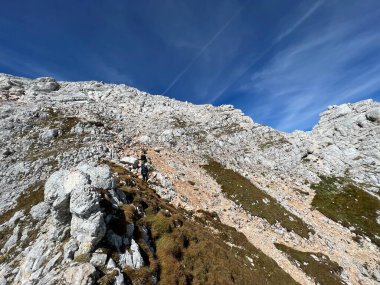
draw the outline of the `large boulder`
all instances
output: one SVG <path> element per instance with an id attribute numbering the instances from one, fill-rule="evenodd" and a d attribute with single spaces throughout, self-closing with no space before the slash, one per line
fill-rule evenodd
<path id="1" fill-rule="evenodd" d="M 35 84 L 33 84 L 32 89 L 33 91 L 48 92 L 55 91 L 59 90 L 60 86 L 57 81 L 53 78 L 49 77 L 40 77 L 42 78 L 38 78 L 35 80 Z"/>
<path id="2" fill-rule="evenodd" d="M 367 111 L 366 114 L 366 118 L 370 121 L 378 123 L 380 123 L 380 109 L 378 106 L 377 108 L 373 108 Z"/>
<path id="3" fill-rule="evenodd" d="M 89 181 L 84 176 L 79 173 L 72 174 L 72 172 L 65 170 L 61 170 L 52 174 L 49 178 L 45 184 L 44 199 L 45 203 L 51 207 L 52 216 L 56 221 L 58 227 L 69 222 L 71 216 L 69 211 L 70 197 L 71 190 L 75 188 L 86 185 Z M 59 229 L 55 235 L 54 233 L 55 238 L 59 236 L 63 229 Z"/>
<path id="4" fill-rule="evenodd" d="M 74 171 L 61 170 L 53 173 L 45 184 L 45 202 L 51 209 L 53 222 L 55 226 L 52 237 L 55 239 L 60 237 L 64 231 L 70 229 L 71 235 L 78 243 L 80 252 L 87 253 L 102 239 L 106 232 L 106 226 L 100 206 L 100 195 L 96 189 L 112 189 L 115 185 L 109 166 L 93 166 L 82 163 Z M 37 208 L 35 216 L 39 216 Z"/>
<path id="5" fill-rule="evenodd" d="M 91 185 L 96 188 L 103 189 L 110 189 L 114 188 L 115 184 L 115 181 L 113 177 L 112 178 L 112 173 L 110 169 L 107 165 L 95 166 L 94 166 L 84 163 L 77 165 L 77 169 L 86 174 L 89 175 L 91 181 Z"/>
<path id="6" fill-rule="evenodd" d="M 126 157 L 122 157 L 120 160 L 121 163 L 128 164 L 133 166 L 137 164 L 138 164 L 138 159 L 132 156 L 124 156 Z"/>

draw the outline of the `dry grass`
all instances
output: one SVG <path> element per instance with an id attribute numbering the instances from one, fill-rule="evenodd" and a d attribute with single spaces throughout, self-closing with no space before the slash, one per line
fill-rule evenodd
<path id="1" fill-rule="evenodd" d="M 301 268 L 307 275 L 314 279 L 316 283 L 327 285 L 341 285 L 346 283 L 341 280 L 340 276 L 342 269 L 338 264 L 330 260 L 327 256 L 320 253 L 302 252 L 286 246 L 281 244 L 274 244 L 277 248 L 285 253 L 291 261 Z"/>
<path id="2" fill-rule="evenodd" d="M 183 210 L 175 208 L 160 198 L 146 183 L 129 173 L 122 167 L 109 162 L 105 162 L 123 179 L 127 177 L 133 181 L 135 186 L 122 186 L 123 191 L 130 196 L 131 202 L 134 206 L 145 204 L 145 216 L 134 215 L 136 230 L 134 237 L 141 249 L 146 265 L 138 270 L 127 269 L 123 270 L 134 284 L 152 284 L 152 276 L 157 276 L 160 284 L 298 284 L 273 261 L 273 260 L 249 243 L 245 236 L 234 229 L 222 224 L 215 216 L 206 212 L 198 213 L 196 217 Z M 140 230 L 143 226 L 149 229 L 149 233 L 152 238 L 152 244 L 146 244 L 142 237 Z M 232 248 L 227 242 L 236 245 Z M 253 266 L 247 257 L 252 258 Z"/>
<path id="3" fill-rule="evenodd" d="M 354 227 L 353 232 L 360 236 L 367 236 L 378 246 L 380 246 L 380 226 L 377 222 L 377 212 L 380 212 L 380 204 L 379 199 L 366 192 L 358 186 L 354 184 L 354 182 L 348 179 L 336 177 L 321 177 L 321 183 L 311 185 L 311 188 L 316 190 L 316 194 L 312 202 L 312 204 L 316 209 L 329 218 L 341 224 L 346 227 Z"/>
<path id="4" fill-rule="evenodd" d="M 242 206 L 244 210 L 256 216 L 266 219 L 269 223 L 273 225 L 279 222 L 283 227 L 289 231 L 293 231 L 302 237 L 308 238 L 309 233 L 314 233 L 303 220 L 294 215 L 287 210 L 269 195 L 255 186 L 246 178 L 237 173 L 232 170 L 224 168 L 220 163 L 211 160 L 208 165 L 204 165 L 203 167 L 210 175 L 216 179 L 217 183 L 221 185 L 223 191 L 229 199 Z"/>
<path id="5" fill-rule="evenodd" d="M 116 270 L 114 270 L 110 272 L 101 277 L 98 281 L 97 279 L 97 284 L 102 285 L 113 285 L 115 280 L 115 278 L 118 274 L 118 271 Z"/>

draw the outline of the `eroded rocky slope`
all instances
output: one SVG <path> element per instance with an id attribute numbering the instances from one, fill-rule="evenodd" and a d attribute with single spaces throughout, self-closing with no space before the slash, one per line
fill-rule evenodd
<path id="1" fill-rule="evenodd" d="M 236 273 L 236 264 L 260 269 L 262 280 L 255 274 L 250 277 L 267 284 L 276 284 L 285 278 L 301 284 L 376 284 L 380 281 L 379 264 L 379 208 L 378 196 L 380 181 L 380 104 L 371 100 L 331 107 L 321 115 L 320 122 L 309 132 L 282 133 L 256 123 L 232 106 L 195 105 L 145 93 L 124 85 L 105 84 L 100 82 L 58 82 L 51 78 L 27 79 L 1 74 L 0 79 L 0 146 L 2 157 L 0 164 L 0 213 L 1 233 L 0 284 L 91 284 L 95 282 L 110 282 L 101 284 L 147 284 L 175 282 L 182 284 L 203 284 L 212 283 L 247 284 L 248 272 Z M 201 257 L 201 248 L 166 249 L 164 241 L 178 242 L 178 236 L 189 240 L 191 235 L 173 228 L 194 229 L 209 219 L 198 211 L 213 213 L 220 224 L 207 224 L 216 234 L 223 226 L 235 228 L 247 238 L 247 244 L 236 246 L 236 240 L 222 236 L 206 237 L 245 250 L 242 260 L 230 260 L 225 271 L 235 278 L 215 277 L 213 272 L 219 267 L 210 267 L 209 280 L 197 271 L 180 269 L 176 272 L 184 278 L 175 281 L 166 268 L 180 264 L 199 269 L 190 257 L 196 249 Z M 140 155 L 141 149 L 147 149 L 152 175 L 148 185 L 142 184 L 136 188 L 137 178 L 120 179 L 121 169 L 132 168 L 134 159 Z M 149 200 L 159 199 L 152 214 L 149 203 L 131 198 L 131 191 L 140 191 L 144 188 L 154 190 L 160 195 Z M 169 210 L 167 217 L 174 226 L 160 242 L 161 235 L 153 230 L 161 221 L 156 219 L 164 210 Z M 333 211 L 336 207 L 328 201 L 336 201 L 364 218 L 358 219 L 341 208 L 338 213 Z M 266 277 L 265 264 L 276 264 L 277 280 Z M 173 215 L 183 215 L 178 219 L 186 227 L 178 226 Z M 206 234 L 197 229 L 196 239 L 201 240 Z M 168 202 L 186 212 L 177 213 L 175 208 L 170 210 Z"/>

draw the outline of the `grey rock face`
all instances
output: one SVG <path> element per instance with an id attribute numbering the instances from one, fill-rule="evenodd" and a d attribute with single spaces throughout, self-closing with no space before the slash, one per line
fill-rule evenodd
<path id="1" fill-rule="evenodd" d="M 78 216 L 73 215 L 71 222 L 71 235 L 76 238 L 78 242 L 82 245 L 83 243 L 83 252 L 89 252 L 92 248 L 95 245 L 102 239 L 106 232 L 106 226 L 104 222 L 103 215 L 101 212 L 98 212 L 87 218 L 82 218 Z"/>
<path id="2" fill-rule="evenodd" d="M 366 115 L 367 119 L 373 122 L 380 123 L 380 108 L 373 108 L 369 110 L 366 113 Z"/>
<path id="3" fill-rule="evenodd" d="M 67 268 L 63 275 L 64 281 L 65 279 L 66 284 L 77 285 L 87 285 L 94 284 L 96 273 L 96 268 L 92 265 L 89 263 L 86 263 L 82 264 L 78 264 L 74 265 L 71 267 Z"/>
<path id="4" fill-rule="evenodd" d="M 111 189 L 113 188 L 115 184 L 114 179 L 110 170 L 108 166 L 98 166 L 94 167 L 84 163 L 85 164 L 80 164 L 77 168 L 82 172 L 90 176 L 91 184 L 94 188 L 105 189 Z"/>
<path id="5" fill-rule="evenodd" d="M 44 141 L 48 141 L 53 139 L 57 137 L 58 137 L 59 133 L 59 130 L 57 129 L 51 129 L 47 130 L 42 133 L 41 132 L 40 139 Z"/>
<path id="6" fill-rule="evenodd" d="M 48 204 L 44 202 L 42 202 L 32 207 L 30 211 L 31 216 L 36 220 L 40 220 L 46 218 L 50 210 L 50 208 Z"/>
<path id="7" fill-rule="evenodd" d="M 93 213 L 97 213 L 100 209 L 99 202 L 99 194 L 95 192 L 95 189 L 91 187 L 86 187 L 82 188 L 78 188 L 71 192 L 70 207 L 70 212 L 76 216 L 85 218 L 90 217 Z"/>
<path id="8" fill-rule="evenodd" d="M 75 239 L 71 238 L 64 246 L 64 258 L 67 259 L 71 259 L 71 261 L 74 257 L 74 254 L 78 249 L 79 248 L 77 243 Z"/>
<path id="9" fill-rule="evenodd" d="M 35 80 L 35 84 L 33 84 L 32 89 L 34 91 L 46 92 L 57 91 L 60 87 L 60 86 L 54 78 L 46 77 L 42 77 Z"/>
<path id="10" fill-rule="evenodd" d="M 108 254 L 98 253 L 94 253 L 91 258 L 90 263 L 94 265 L 95 266 L 102 266 L 106 265 L 107 255 Z"/>

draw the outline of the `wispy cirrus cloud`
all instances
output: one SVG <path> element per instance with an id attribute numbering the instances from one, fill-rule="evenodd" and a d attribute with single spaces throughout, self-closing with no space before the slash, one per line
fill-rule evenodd
<path id="1" fill-rule="evenodd" d="M 305 10 L 302 14 L 295 16 L 296 22 L 286 29 L 273 40 L 272 40 L 270 44 L 261 51 L 251 57 L 246 61 L 236 67 L 230 74 L 229 79 L 222 81 L 217 91 L 214 90 L 214 94 L 209 98 L 209 103 L 214 103 L 233 85 L 247 73 L 251 69 L 273 50 L 282 40 L 289 36 L 294 32 L 310 17 L 318 10 L 324 2 L 324 0 L 319 0 L 313 5 L 309 8 Z"/>
<path id="2" fill-rule="evenodd" d="M 304 14 L 291 26 L 285 31 L 279 35 L 276 39 L 276 43 L 277 42 L 281 41 L 284 38 L 289 35 L 294 31 L 306 20 L 324 3 L 324 0 L 319 0 L 309 9 L 307 10 L 305 14 Z"/>
<path id="3" fill-rule="evenodd" d="M 373 96 L 380 93 L 380 30 L 368 24 L 380 15 L 378 10 L 368 13 L 366 19 L 359 18 L 347 20 L 343 20 L 339 17 L 332 19 L 325 28 L 316 27 L 308 30 L 309 34 L 276 54 L 261 70 L 254 73 L 240 88 L 240 92 L 247 92 L 269 98 L 259 108 L 254 106 L 251 110 L 251 114 L 261 122 L 272 121 L 272 126 L 281 130 L 290 131 L 296 128 L 306 129 L 316 122 L 318 113 L 324 110 L 329 105 L 356 101 Z"/>
<path id="4" fill-rule="evenodd" d="M 177 75 L 164 91 L 162 95 L 168 94 L 166 93 L 171 90 L 171 89 L 183 76 L 194 64 L 207 50 L 218 38 L 227 28 L 232 22 L 240 13 L 242 10 L 246 5 L 244 4 L 239 6 L 225 22 L 216 32 L 204 45 L 194 56 L 184 68 L 184 69 L 177 74 Z"/>

